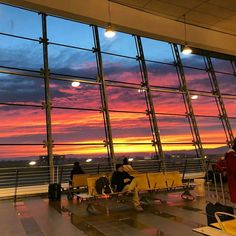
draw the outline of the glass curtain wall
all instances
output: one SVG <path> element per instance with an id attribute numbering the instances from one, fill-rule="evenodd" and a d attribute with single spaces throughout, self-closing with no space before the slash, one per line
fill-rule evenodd
<path id="1" fill-rule="evenodd" d="M 156 159 L 160 157 L 160 149 L 164 150 L 164 155 L 170 158 L 174 156 L 199 157 L 203 154 L 210 156 L 218 156 L 223 154 L 236 132 L 236 118 L 235 107 L 236 89 L 235 62 L 229 60 L 196 55 L 183 56 L 179 46 L 166 42 L 140 37 L 118 32 L 114 38 L 108 39 L 104 37 L 104 29 L 52 16 L 46 16 L 46 23 L 43 27 L 41 14 L 1 4 L 0 9 L 4 16 L 0 25 L 0 106 L 1 132 L 0 141 L 1 149 L 0 160 L 26 160 L 37 159 L 48 154 L 47 148 L 52 148 L 53 155 L 65 155 L 67 162 L 72 161 L 76 158 L 100 158 L 105 160 L 116 158 L 118 162 L 125 156 L 130 158 L 143 159 Z M 46 123 L 46 97 L 49 97 L 51 124 Z M 45 85 L 45 54 L 48 65 L 48 74 L 49 88 Z M 48 124 L 51 129 L 52 147 L 48 146 Z M 47 39 L 43 38 L 43 30 L 47 35 Z M 140 57 L 140 47 L 144 52 Z M 93 34 L 98 29 L 98 35 Z M 152 102 L 154 107 L 149 107 Z M 109 150 L 114 149 L 114 154 Z"/>

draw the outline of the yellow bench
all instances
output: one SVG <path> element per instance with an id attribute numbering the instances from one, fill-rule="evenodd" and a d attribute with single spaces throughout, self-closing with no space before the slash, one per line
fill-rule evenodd
<path id="1" fill-rule="evenodd" d="M 183 185 L 182 180 L 180 173 L 178 171 L 174 171 L 172 172 L 166 172 L 165 175 L 167 187 L 171 189 L 173 188 L 177 188 L 184 187 L 184 183 Z"/>
<path id="2" fill-rule="evenodd" d="M 163 190 L 167 189 L 167 186 L 165 174 L 161 172 L 157 172 L 159 173 L 147 173 L 148 181 L 149 179 L 150 190 Z"/>
<path id="3" fill-rule="evenodd" d="M 87 185 L 87 178 L 91 175 L 87 174 L 79 174 L 77 175 L 73 175 L 72 183 L 72 187 L 75 188 L 82 187 L 86 187 Z"/>

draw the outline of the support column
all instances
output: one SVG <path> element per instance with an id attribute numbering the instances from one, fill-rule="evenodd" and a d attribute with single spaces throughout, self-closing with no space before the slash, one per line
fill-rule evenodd
<path id="1" fill-rule="evenodd" d="M 141 87 L 142 88 L 144 89 L 146 102 L 147 106 L 147 115 L 149 116 L 150 124 L 152 132 L 153 139 L 152 141 L 156 151 L 156 154 L 158 149 L 159 156 L 162 162 L 162 167 L 163 171 L 166 171 L 165 158 L 165 156 L 162 147 L 160 135 L 156 116 L 150 87 L 148 77 L 147 69 L 141 40 L 140 36 L 135 36 L 134 35 L 136 44 L 137 52 L 137 60 L 139 61 L 140 71 L 142 76 L 142 80 Z"/>
<path id="2" fill-rule="evenodd" d="M 188 90 L 186 81 L 183 67 L 181 59 L 179 53 L 178 47 L 176 44 L 172 44 L 173 53 L 177 72 L 179 78 L 180 86 L 181 91 L 183 91 L 183 97 L 187 114 L 186 113 L 189 122 L 191 131 L 193 138 L 193 144 L 195 147 L 197 155 L 197 157 L 204 158 L 204 152 L 197 124 L 193 109 L 190 95 Z M 202 161 L 202 165 L 204 169 L 205 170 L 206 170 L 206 166 L 205 161 Z"/>
<path id="3" fill-rule="evenodd" d="M 94 52 L 96 56 L 97 67 L 98 73 L 98 81 L 100 84 L 100 91 L 102 103 L 102 110 L 105 130 L 106 140 L 104 141 L 107 148 L 108 153 L 108 157 L 110 165 L 115 169 L 116 159 L 115 159 L 113 143 L 111 126 L 109 112 L 108 105 L 108 101 L 106 89 L 106 84 L 104 76 L 103 65 L 101 51 L 99 36 L 98 30 L 97 26 L 91 26 L 93 27 L 94 45 L 95 45 Z"/>
<path id="4" fill-rule="evenodd" d="M 212 91 L 215 96 L 215 99 L 219 113 L 219 119 L 221 120 L 225 133 L 227 139 L 226 141 L 229 147 L 230 146 L 234 143 L 233 142 L 234 138 L 232 130 L 227 114 L 223 100 L 221 94 L 216 76 L 212 62 L 210 57 L 208 56 L 205 57 L 206 70 L 208 73 L 212 88 Z"/>
<path id="5" fill-rule="evenodd" d="M 44 66 L 42 70 L 43 75 L 44 79 L 45 99 L 44 107 L 46 112 L 46 124 L 47 140 L 45 141 L 45 145 L 47 148 L 47 153 L 49 162 L 50 172 L 50 183 L 54 183 L 54 168 L 53 153 L 52 149 L 53 145 L 52 135 L 51 124 L 51 100 L 49 84 L 49 76 L 48 55 L 48 44 L 47 31 L 46 14 L 42 13 L 42 38 L 40 38 L 40 41 L 43 45 L 43 60 Z"/>

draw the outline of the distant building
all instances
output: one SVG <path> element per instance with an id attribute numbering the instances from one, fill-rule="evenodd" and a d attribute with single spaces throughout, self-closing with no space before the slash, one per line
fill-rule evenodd
<path id="1" fill-rule="evenodd" d="M 54 165 L 60 165 L 64 164 L 65 160 L 65 155 L 54 155 L 53 162 L 54 160 Z M 38 164 L 41 165 L 49 165 L 49 160 L 47 155 L 41 155 L 43 156 L 39 156 L 39 160 Z"/>

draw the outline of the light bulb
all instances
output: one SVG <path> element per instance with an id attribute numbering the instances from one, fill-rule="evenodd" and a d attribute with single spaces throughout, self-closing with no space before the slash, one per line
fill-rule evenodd
<path id="1" fill-rule="evenodd" d="M 105 34 L 104 32 L 105 37 L 110 38 L 114 37 L 116 34 L 117 33 L 113 30 L 111 25 L 109 23 L 106 29 L 105 30 Z"/>
<path id="2" fill-rule="evenodd" d="M 71 83 L 72 87 L 79 87 L 80 86 L 80 82 L 76 81 L 75 81 Z"/>
<path id="3" fill-rule="evenodd" d="M 182 52 L 184 55 L 188 55 L 192 53 L 192 49 L 186 44 L 183 49 Z"/>
<path id="4" fill-rule="evenodd" d="M 192 94 L 191 99 L 194 100 L 198 99 L 198 95 L 193 95 Z"/>

